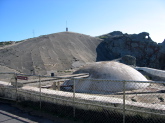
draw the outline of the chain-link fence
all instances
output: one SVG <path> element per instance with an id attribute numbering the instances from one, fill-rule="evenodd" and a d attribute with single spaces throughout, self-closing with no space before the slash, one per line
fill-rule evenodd
<path id="1" fill-rule="evenodd" d="M 0 73 L 0 97 L 3 99 L 11 99 L 16 101 L 21 105 L 26 108 L 27 107 L 42 112 L 46 112 L 52 115 L 63 117 L 71 119 L 78 120 L 85 122 L 97 122 L 106 123 L 110 122 L 125 123 L 165 123 L 165 82 L 155 81 L 137 81 L 115 80 L 106 80 L 94 79 L 82 78 L 83 77 L 88 77 L 84 75 L 78 76 L 79 75 L 71 76 L 63 76 L 59 77 L 27 75 L 12 73 Z"/>

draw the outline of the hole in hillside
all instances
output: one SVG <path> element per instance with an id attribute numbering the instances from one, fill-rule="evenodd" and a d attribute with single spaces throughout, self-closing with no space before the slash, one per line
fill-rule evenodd
<path id="1" fill-rule="evenodd" d="M 150 36 L 145 36 L 145 39 L 148 39 L 149 37 Z"/>

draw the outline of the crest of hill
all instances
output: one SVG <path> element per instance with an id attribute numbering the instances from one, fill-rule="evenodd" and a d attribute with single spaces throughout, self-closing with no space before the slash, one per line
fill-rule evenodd
<path id="1" fill-rule="evenodd" d="M 70 32 L 59 32 L 61 33 L 57 33 L 46 35 L 24 40 L 20 42 L 5 48 L 1 49 L 0 50 L 0 64 L 1 66 L 5 66 L 23 73 L 30 74 L 33 72 L 35 74 L 45 75 L 48 74 L 53 71 L 59 71 L 73 68 L 78 67 L 88 62 L 92 62 L 96 61 L 98 52 L 100 53 L 102 52 L 97 49 L 97 47 L 102 41 L 101 39 L 82 34 Z"/>

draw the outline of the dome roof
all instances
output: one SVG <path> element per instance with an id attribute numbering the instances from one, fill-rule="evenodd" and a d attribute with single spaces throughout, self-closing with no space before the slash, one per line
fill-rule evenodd
<path id="1" fill-rule="evenodd" d="M 90 64 L 87 65 L 81 68 L 75 72 L 75 74 L 82 73 L 89 73 L 89 78 L 98 79 L 103 79 L 120 80 L 128 80 L 143 81 L 147 81 L 147 79 L 139 72 L 133 68 L 127 65 L 120 63 L 112 61 L 107 62 L 107 61 L 105 62 L 98 62 Z"/>
<path id="2" fill-rule="evenodd" d="M 108 62 L 98 62 L 86 65 L 75 72 L 74 72 L 75 74 L 82 73 L 89 73 L 89 75 L 88 79 L 82 79 L 76 80 L 75 84 L 75 88 L 76 92 L 95 93 L 104 93 L 119 92 L 123 91 L 123 82 L 111 81 L 110 80 L 125 80 L 142 81 L 146 81 L 146 83 L 134 82 L 126 82 L 125 85 L 125 89 L 127 90 L 131 90 L 143 88 L 144 88 L 150 85 L 147 83 L 147 79 L 139 72 L 133 68 L 127 65 L 120 63 L 112 61 Z M 71 80 L 64 82 L 64 85 L 73 85 L 73 81 Z M 103 79 L 108 80 L 110 81 L 104 81 L 105 80 Z M 96 80 L 97 78 L 97 82 Z"/>

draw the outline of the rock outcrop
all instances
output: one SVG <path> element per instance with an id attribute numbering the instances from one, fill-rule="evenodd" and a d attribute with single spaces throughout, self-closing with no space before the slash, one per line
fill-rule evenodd
<path id="1" fill-rule="evenodd" d="M 126 55 L 120 58 L 112 60 L 115 61 L 126 64 L 127 65 L 134 67 L 136 66 L 136 58 L 132 56 L 128 55 Z"/>
<path id="2" fill-rule="evenodd" d="M 136 58 L 136 65 L 139 66 L 144 67 L 148 67 L 165 70 L 165 41 L 162 43 L 157 44 L 157 43 L 152 40 L 147 32 L 143 32 L 138 34 L 123 34 L 122 32 L 118 31 L 114 31 L 114 32 L 104 35 L 98 37 L 105 40 L 102 43 L 102 45 L 104 45 L 106 49 L 108 57 L 106 60 L 111 60 L 120 58 L 126 55 L 130 55 Z"/>

